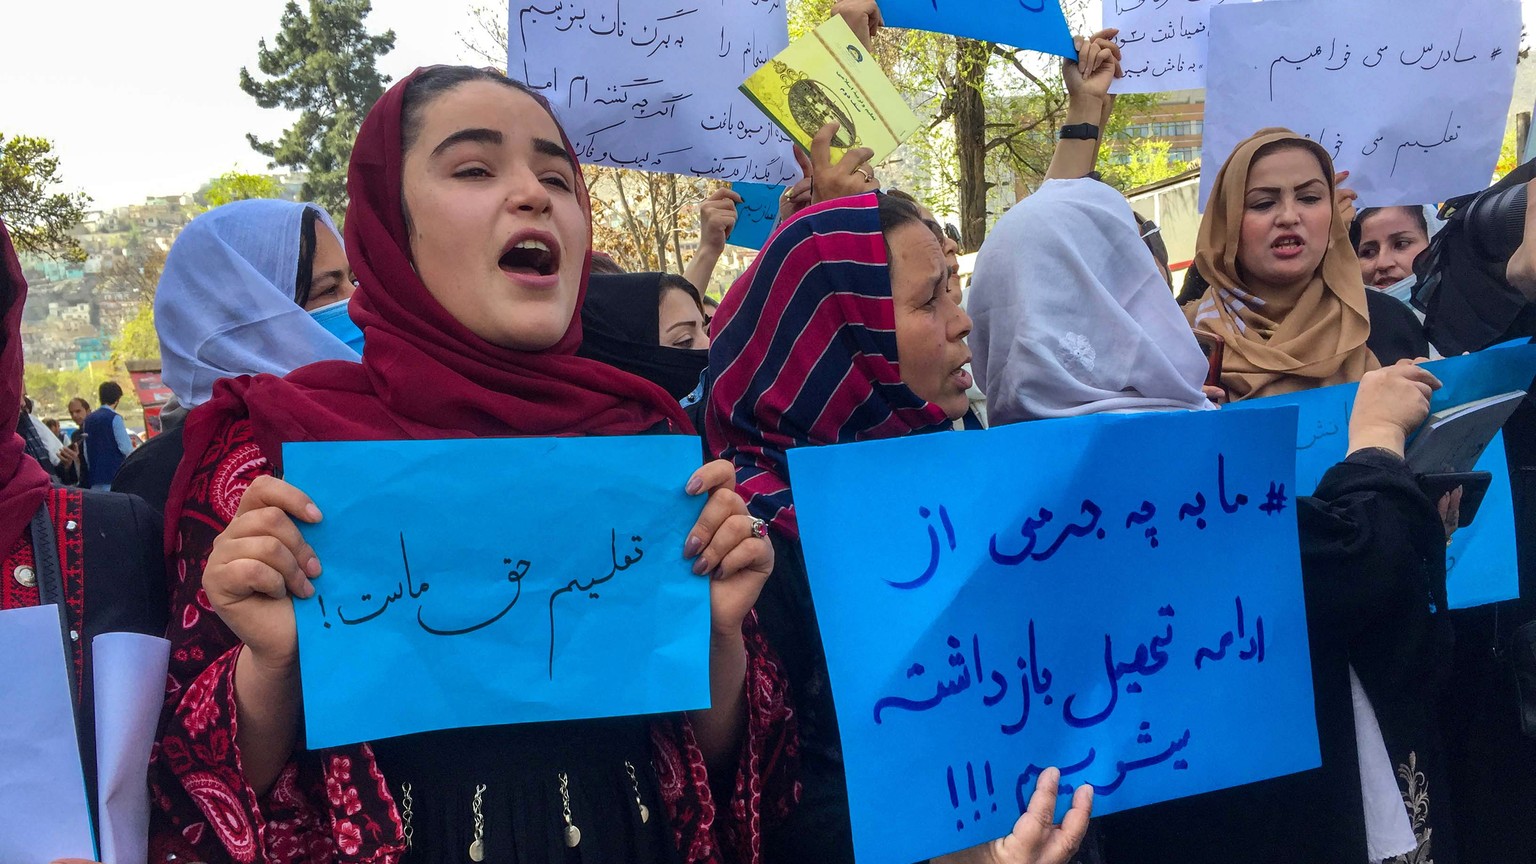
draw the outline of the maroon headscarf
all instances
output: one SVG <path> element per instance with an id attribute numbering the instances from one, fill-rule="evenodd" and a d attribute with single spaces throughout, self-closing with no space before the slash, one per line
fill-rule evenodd
<path id="1" fill-rule="evenodd" d="M 0 220 L 0 290 L 0 308 L 3 312 L 3 346 L 0 350 L 0 411 L 8 412 L 12 420 L 7 424 L 0 424 L 0 545 L 8 549 L 23 532 L 41 504 L 51 484 L 49 475 L 38 462 L 26 453 L 24 441 L 16 431 L 24 384 L 23 348 L 20 329 L 27 288 L 20 264 L 4 222 Z"/>
<path id="2" fill-rule="evenodd" d="M 281 442 L 491 437 L 636 434 L 667 423 L 676 431 L 692 431 L 677 401 L 647 381 L 575 354 L 582 338 L 580 310 L 591 262 L 587 252 L 576 311 L 563 338 L 548 350 L 527 353 L 493 345 L 471 332 L 438 303 L 414 271 L 402 203 L 402 112 L 406 88 L 425 70 L 419 68 L 382 95 L 363 122 L 351 158 L 347 183 L 350 199 L 345 228 L 347 255 L 360 284 L 348 308 L 367 338 L 362 362 L 328 361 L 302 367 L 282 379 L 267 375 L 224 380 L 215 386 L 213 399 L 190 414 L 185 431 L 187 456 L 172 491 L 166 526 L 170 532 L 194 463 L 226 420 L 250 416 L 258 445 L 279 470 Z M 577 169 L 577 195 L 590 221 L 589 194 Z"/>

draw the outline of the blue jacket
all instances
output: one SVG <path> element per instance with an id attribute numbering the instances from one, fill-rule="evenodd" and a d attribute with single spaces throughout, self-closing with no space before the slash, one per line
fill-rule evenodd
<path id="1" fill-rule="evenodd" d="M 86 434 L 85 445 L 89 484 L 92 488 L 110 484 L 126 457 L 119 447 L 115 432 L 115 423 L 120 422 L 119 416 L 110 406 L 103 406 L 90 413 L 82 425 L 82 431 Z"/>

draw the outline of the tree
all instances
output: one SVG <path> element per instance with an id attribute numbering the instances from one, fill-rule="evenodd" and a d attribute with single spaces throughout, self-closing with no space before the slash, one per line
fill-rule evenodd
<path id="1" fill-rule="evenodd" d="M 1126 162 L 1112 162 L 1101 166 L 1101 173 L 1105 181 L 1123 192 L 1127 192 L 1183 173 L 1195 167 L 1196 163 L 1174 159 L 1170 156 L 1171 142 L 1165 139 L 1136 138 L 1118 152 L 1128 157 Z"/>
<path id="2" fill-rule="evenodd" d="M 300 193 L 303 200 L 319 203 L 340 223 L 346 208 L 345 176 L 352 147 L 363 117 L 382 94 L 389 77 L 378 72 L 377 59 L 393 50 L 396 34 L 391 30 L 377 36 L 369 35 L 363 21 L 372 9 L 369 0 L 308 0 L 308 15 L 295 0 L 288 0 L 274 48 L 269 48 L 266 39 L 259 40 L 258 67 L 270 80 L 258 81 L 242 66 L 239 86 L 263 108 L 284 108 L 301 112 L 297 120 L 277 141 L 265 142 L 250 134 L 246 136 L 253 149 L 271 159 L 273 168 L 280 165 L 309 172 Z"/>
<path id="3" fill-rule="evenodd" d="M 83 192 L 68 193 L 51 191 L 61 183 L 58 171 L 59 160 L 52 152 L 52 143 L 46 139 L 27 136 L 6 137 L 0 133 L 0 212 L 18 250 L 82 263 L 87 256 L 78 243 L 68 232 L 81 222 L 91 198 Z"/>
<path id="4" fill-rule="evenodd" d="M 198 197 L 211 209 L 239 200 L 275 198 L 281 197 L 284 188 L 273 178 L 265 175 L 248 174 L 232 170 L 216 178 L 203 190 L 198 193 Z"/>
<path id="5" fill-rule="evenodd" d="M 112 360 L 115 366 L 123 368 L 128 360 L 158 360 L 160 356 L 158 335 L 155 327 L 152 301 L 140 302 L 136 315 L 125 323 L 120 333 L 111 343 Z"/>

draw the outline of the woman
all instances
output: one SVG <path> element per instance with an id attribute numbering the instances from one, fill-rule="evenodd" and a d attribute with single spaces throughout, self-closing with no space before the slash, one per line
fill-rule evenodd
<path id="1" fill-rule="evenodd" d="M 698 291 L 687 279 L 668 273 L 638 273 L 632 274 L 592 276 L 582 308 L 583 341 L 578 354 L 628 372 L 660 386 L 681 403 L 696 429 L 702 419 L 704 372 L 708 366 L 709 331 Z"/>
<path id="2" fill-rule="evenodd" d="M 160 342 L 164 381 L 184 410 L 208 402 L 215 382 L 224 378 L 263 373 L 280 375 L 319 360 L 359 360 L 362 334 L 347 316 L 347 301 L 354 289 L 351 271 L 331 217 L 316 205 L 257 198 L 230 203 L 199 215 L 180 232 L 168 255 L 155 294 L 155 323 Z M 182 448 L 182 428 L 176 422 L 131 454 L 117 473 L 114 488 L 136 494 L 163 511 Z"/>
<path id="3" fill-rule="evenodd" d="M 889 196 L 866 194 L 829 201 L 802 211 L 778 229 L 746 274 L 728 291 L 715 320 L 711 359 L 712 392 L 705 432 L 711 450 L 735 463 L 739 487 L 753 514 L 768 521 L 778 564 L 757 606 L 766 635 L 783 658 L 799 712 L 803 797 L 788 823 L 766 838 L 770 861 L 852 861 L 851 831 L 839 739 L 826 665 L 802 557 L 786 451 L 792 448 L 919 434 L 947 429 L 968 411 L 969 319 L 948 287 L 949 270 L 938 239 L 911 204 Z M 1046 831 L 1026 813 L 1010 837 L 968 853 L 1009 861 L 1067 861 L 1083 837 L 1091 794 L 1083 786 L 1062 828 Z M 824 156 L 818 156 L 817 183 L 829 182 L 836 170 Z"/>
<path id="4" fill-rule="evenodd" d="M 186 451 L 167 510 L 176 572 L 171 684 L 159 753 L 154 859 L 290 862 L 445 862 L 485 856 L 494 861 L 758 861 L 760 829 L 792 798 L 790 718 L 774 663 L 764 652 L 748 612 L 772 563 L 772 551 L 731 486 L 730 466 L 720 463 L 700 468 L 685 488 L 708 501 L 683 553 L 711 579 L 711 709 L 687 715 L 451 730 L 317 752 L 298 750 L 299 700 L 292 594 L 309 596 L 320 565 L 293 523 L 321 518 L 303 492 L 277 479 L 282 441 L 636 434 L 687 429 L 677 402 L 653 385 L 576 355 L 590 248 L 590 203 L 570 146 L 543 99 L 497 73 L 465 67 L 435 67 L 414 72 L 386 92 L 362 124 L 349 167 L 348 250 L 360 283 L 350 311 L 369 336 L 363 363 L 318 363 L 287 376 L 229 379 L 187 420 Z"/>
<path id="5" fill-rule="evenodd" d="M 1335 217 L 1333 173 L 1328 155 L 1319 145 L 1283 129 L 1265 129 L 1239 144 L 1217 175 L 1200 229 L 1194 265 L 1209 286 L 1199 301 L 1184 308 L 1195 330 L 1221 336 L 1226 344 L 1222 382 L 1234 400 L 1283 393 L 1354 381 L 1381 365 L 1366 344 L 1371 328 L 1365 292 L 1348 240 L 1346 224 Z"/>
<path id="6" fill-rule="evenodd" d="M 0 610 L 54 604 L 59 607 L 78 728 L 80 732 L 88 800 L 97 801 L 92 668 L 92 642 L 96 635 L 109 632 L 162 633 L 166 623 L 165 589 L 159 517 L 141 502 L 127 495 L 52 485 L 47 471 L 27 454 L 21 437 L 13 431 L 0 439 L 0 585 Z M 20 331 L 27 286 L 7 229 L 0 223 L 0 403 L 20 406 L 23 381 L 23 348 Z"/>
<path id="7" fill-rule="evenodd" d="M 1436 728 L 1429 719 L 1444 623 L 1431 610 L 1445 608 L 1443 533 L 1438 515 L 1402 459 L 1405 437 L 1426 417 L 1433 377 L 1410 363 L 1368 373 L 1361 382 L 1350 423 L 1350 457 L 1325 475 L 1313 497 L 1298 499 L 1303 571 L 1322 768 L 1308 772 L 1105 817 L 1106 859 L 1112 862 L 1293 861 L 1359 862 L 1410 853 L 1439 862 L 1455 860 L 1439 808 L 1446 799 Z M 1128 203 L 1112 188 L 1088 181 L 1052 181 L 1004 215 L 978 256 L 971 294 L 976 321 L 974 364 L 997 423 L 1102 413 L 1210 409 L 1200 390 L 1207 366 L 1139 233 Z"/>
<path id="8" fill-rule="evenodd" d="M 1394 206 L 1361 210 L 1351 226 L 1351 240 L 1359 260 L 1362 279 L 1368 287 L 1385 291 L 1413 274 L 1414 261 L 1429 245 L 1431 235 L 1428 208 L 1413 206 Z"/>

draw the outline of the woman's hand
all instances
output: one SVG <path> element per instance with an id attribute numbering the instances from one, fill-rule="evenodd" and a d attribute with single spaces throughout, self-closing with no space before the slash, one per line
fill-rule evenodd
<path id="1" fill-rule="evenodd" d="M 1335 206 L 1337 214 L 1346 226 L 1351 225 L 1357 214 L 1356 202 L 1359 196 L 1355 190 L 1346 187 L 1342 185 L 1350 177 L 1350 171 L 1339 171 L 1335 177 Z"/>
<path id="2" fill-rule="evenodd" d="M 726 186 L 717 189 L 699 206 L 700 222 L 700 238 L 699 245 L 701 250 L 719 251 L 723 249 L 738 219 L 737 205 L 742 203 L 741 196 Z"/>
<path id="3" fill-rule="evenodd" d="M 774 565 L 774 549 L 766 537 L 755 536 L 753 530 L 758 520 L 749 515 L 744 501 L 735 491 L 735 471 L 731 461 L 715 460 L 703 466 L 691 476 L 686 489 L 688 495 L 707 496 L 706 503 L 685 544 L 684 557 L 694 561 L 694 573 L 711 577 L 711 622 L 714 633 L 739 638 L 743 621 L 755 603 Z"/>
<path id="4" fill-rule="evenodd" d="M 1092 810 L 1093 788 L 1085 784 L 1074 789 L 1071 807 L 1060 825 L 1052 822 L 1059 788 L 1060 772 L 1054 768 L 1048 768 L 1038 776 L 1036 787 L 1025 813 L 1020 816 L 1010 834 L 991 842 L 936 859 L 934 864 L 1067 864 L 1076 853 L 1086 834 Z"/>
<path id="5" fill-rule="evenodd" d="M 867 51 L 873 51 L 873 41 L 875 36 L 883 26 L 883 20 L 877 4 L 874 0 L 837 0 L 832 9 L 832 15 L 841 15 Z"/>
<path id="6" fill-rule="evenodd" d="M 1437 503 L 1437 510 L 1440 516 L 1445 532 L 1448 544 L 1455 532 L 1459 526 L 1459 513 L 1465 487 L 1459 487 L 1443 495 Z"/>
<path id="7" fill-rule="evenodd" d="M 1401 360 L 1396 365 L 1367 372 L 1360 382 L 1349 424 L 1349 452 L 1370 448 L 1382 448 L 1402 457 L 1407 437 L 1421 425 L 1429 414 L 1431 394 L 1442 386 L 1437 378 L 1417 364 L 1426 361 L 1422 357 L 1419 361 Z"/>
<path id="8" fill-rule="evenodd" d="M 782 223 L 812 204 L 812 181 L 809 174 L 788 188 L 780 198 L 779 207 L 778 222 Z M 800 155 L 800 151 L 797 146 L 795 154 Z"/>
<path id="9" fill-rule="evenodd" d="M 321 513 L 310 498 L 299 489 L 273 476 L 258 477 L 244 492 L 234 518 L 215 540 L 203 575 L 203 586 L 211 606 L 244 646 L 251 659 L 271 671 L 293 669 L 297 654 L 296 624 L 290 596 L 307 598 L 315 592 L 309 581 L 320 575 L 321 565 L 312 547 L 303 538 L 293 519 L 312 524 L 321 521 Z"/>
<path id="10" fill-rule="evenodd" d="M 1222 386 L 1202 385 L 1202 391 L 1204 395 L 1209 401 L 1218 406 L 1222 406 L 1228 403 L 1229 399 L 1229 394 Z"/>
<path id="11" fill-rule="evenodd" d="M 1097 107 L 1110 98 L 1109 89 L 1113 82 L 1124 75 L 1120 65 L 1121 47 L 1113 41 L 1118 34 L 1118 29 L 1108 28 L 1086 38 L 1077 36 L 1074 40 L 1078 51 L 1078 57 L 1075 63 L 1069 60 L 1063 61 L 1063 78 L 1070 101 L 1090 100 Z"/>
<path id="12" fill-rule="evenodd" d="M 837 163 L 832 163 L 831 144 L 841 126 L 835 121 L 824 125 L 813 139 L 810 155 L 813 204 L 877 190 L 879 186 L 868 166 L 874 155 L 873 149 L 865 147 L 850 148 Z"/>

